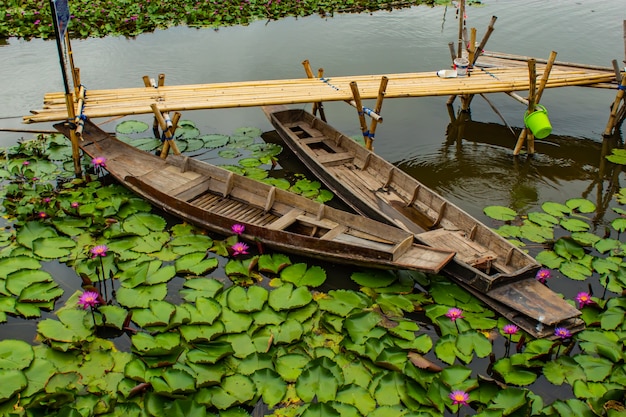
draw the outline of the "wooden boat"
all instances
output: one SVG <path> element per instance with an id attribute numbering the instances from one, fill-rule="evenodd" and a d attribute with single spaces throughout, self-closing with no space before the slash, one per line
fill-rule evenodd
<path id="1" fill-rule="evenodd" d="M 567 327 L 573 330 L 582 327 L 579 311 L 534 278 L 541 266 L 533 258 L 458 207 L 424 185 L 414 178 L 306 111 L 298 109 L 263 108 L 284 142 L 313 174 L 355 211 L 371 218 L 392 224 L 415 235 L 416 240 L 421 244 L 448 249 L 456 253 L 454 261 L 446 265 L 443 271 L 495 309 L 533 335 L 540 337 L 550 335 L 556 326 Z"/>
<path id="2" fill-rule="evenodd" d="M 122 184 L 161 209 L 198 226 L 223 235 L 232 235 L 232 225 L 241 224 L 246 228 L 241 238 L 284 252 L 322 259 L 326 261 L 369 267 L 407 269 L 436 273 L 453 258 L 455 253 L 415 243 L 412 234 L 392 226 L 334 208 L 237 174 L 210 164 L 179 155 L 170 155 L 165 159 L 138 149 L 114 138 L 87 119 L 79 146 L 88 156 L 106 158 L 106 170 Z M 56 124 L 56 128 L 68 137 L 70 132 L 64 124 Z"/>

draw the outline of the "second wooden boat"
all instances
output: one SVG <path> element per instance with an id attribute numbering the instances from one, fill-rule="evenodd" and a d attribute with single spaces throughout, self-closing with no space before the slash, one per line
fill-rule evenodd
<path id="1" fill-rule="evenodd" d="M 88 156 L 106 158 L 106 170 L 122 184 L 161 209 L 205 229 L 225 235 L 233 234 L 232 225 L 241 224 L 245 228 L 241 239 L 261 244 L 279 251 L 317 258 L 327 261 L 367 267 L 407 269 L 438 273 L 453 257 L 453 252 L 415 243 L 411 233 L 389 225 L 327 206 L 296 194 L 282 190 L 207 163 L 182 156 L 170 155 L 165 159 L 138 149 L 115 138 L 87 119 L 79 146 Z M 69 127 L 57 123 L 56 128 L 69 137 Z"/>
<path id="2" fill-rule="evenodd" d="M 536 260 L 485 225 L 414 178 L 306 111 L 299 109 L 278 110 L 267 106 L 264 110 L 283 141 L 307 167 L 315 175 L 350 207 L 365 216 L 392 224 L 413 234 L 419 243 L 448 249 L 456 253 L 454 260 L 443 269 L 446 273 L 485 302 L 530 333 L 538 337 L 549 336 L 557 326 L 567 327 L 573 330 L 581 328 L 580 312 L 555 293 L 534 278 L 540 267 Z"/>

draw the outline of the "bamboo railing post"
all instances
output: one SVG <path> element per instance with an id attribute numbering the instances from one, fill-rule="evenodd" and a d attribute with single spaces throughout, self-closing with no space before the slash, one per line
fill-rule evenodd
<path id="1" fill-rule="evenodd" d="M 621 83 L 619 84 L 617 93 L 614 101 L 611 107 L 611 111 L 607 125 L 603 134 L 604 137 L 608 137 L 612 135 L 614 127 L 616 126 L 617 115 L 620 103 L 624 98 L 624 93 L 626 89 L 626 73 L 622 78 Z"/>
<path id="2" fill-rule="evenodd" d="M 379 87 L 377 99 L 374 110 L 375 113 L 380 115 L 381 110 L 386 89 L 388 82 L 388 77 L 383 76 Z M 376 129 L 379 122 L 376 118 L 372 118 L 370 122 L 369 136 L 370 140 L 370 147 L 367 149 L 373 150 L 372 142 L 374 141 Z"/>
<path id="3" fill-rule="evenodd" d="M 317 108 L 319 112 L 320 116 L 321 119 L 325 122 L 327 122 L 324 110 L 323 103 L 324 102 L 318 102 L 317 104 Z M 323 68 L 319 68 L 318 71 L 318 79 L 322 79 L 323 77 L 324 72 Z"/>
<path id="4" fill-rule="evenodd" d="M 453 42 L 449 42 L 448 45 L 450 53 L 452 66 L 454 64 L 454 60 L 455 60 L 457 56 L 455 51 Z"/>
<path id="5" fill-rule="evenodd" d="M 529 76 L 528 112 L 533 112 L 535 108 L 536 86 L 536 62 L 533 58 L 528 60 Z M 524 127 L 519 137 L 514 150 L 514 155 L 518 156 L 524 143 L 528 138 L 530 148 L 530 143 L 532 139 L 532 133 L 528 131 L 528 127 Z M 533 154 L 534 152 L 534 142 L 533 144 Z"/>
<path id="6" fill-rule="evenodd" d="M 470 66 L 474 66 L 477 60 L 482 53 L 487 42 L 490 36 L 494 29 L 495 21 L 496 23 L 497 18 L 496 16 L 492 16 L 490 23 L 486 32 L 481 41 L 475 53 L 473 61 L 470 62 Z"/>
<path id="7" fill-rule="evenodd" d="M 364 114 L 362 104 L 358 87 L 356 82 L 352 81 L 350 84 L 355 104 L 357 109 L 360 125 L 367 150 L 372 150 L 372 143 L 368 130 L 367 125 Z"/>
<path id="8" fill-rule="evenodd" d="M 476 28 L 471 28 L 469 45 L 468 50 L 468 60 L 471 64 L 472 63 L 474 62 L 474 58 L 476 51 Z M 468 69 L 468 71 L 471 67 L 471 65 Z"/>
<path id="9" fill-rule="evenodd" d="M 459 17 L 459 21 L 458 42 L 457 57 L 462 57 L 463 53 L 463 35 L 465 23 L 465 0 L 460 0 Z"/>
<path id="10" fill-rule="evenodd" d="M 82 135 L 82 132 L 84 128 L 84 122 L 83 111 L 85 103 L 85 94 L 86 92 L 84 86 L 80 85 L 77 100 L 77 109 L 76 114 L 74 120 L 76 127 L 75 133 L 79 139 Z"/>

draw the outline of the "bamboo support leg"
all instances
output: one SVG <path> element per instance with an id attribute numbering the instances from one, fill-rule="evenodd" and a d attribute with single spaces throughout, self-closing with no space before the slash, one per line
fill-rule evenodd
<path id="1" fill-rule="evenodd" d="M 476 51 L 473 61 L 470 62 L 470 66 L 474 66 L 476 62 L 479 57 L 483 52 L 485 46 L 490 36 L 494 29 L 495 21 L 496 23 L 497 18 L 496 16 L 492 16 L 489 26 Z"/>
<path id="2" fill-rule="evenodd" d="M 360 125 L 367 150 L 372 150 L 372 145 L 367 126 L 364 114 L 361 100 L 360 95 L 358 88 L 357 83 L 353 81 L 350 85 L 353 95 L 359 118 Z"/>
<path id="3" fill-rule="evenodd" d="M 375 114 L 380 114 L 387 85 L 388 83 L 388 78 L 385 76 L 383 76 L 380 84 L 376 104 L 374 110 Z M 369 133 L 370 143 L 370 150 L 373 150 L 373 143 L 375 136 L 376 129 L 379 122 L 379 120 L 372 118 L 370 125 Z"/>
<path id="4" fill-rule="evenodd" d="M 320 117 L 324 122 L 328 122 L 327 121 L 324 110 L 323 103 L 324 102 L 318 102 L 317 104 L 317 108 L 319 112 L 320 116 Z M 324 71 L 323 68 L 319 68 L 318 71 L 318 77 L 319 79 L 323 78 Z"/>
<path id="5" fill-rule="evenodd" d="M 311 63 L 307 60 L 303 60 L 302 64 L 305 70 L 308 79 L 313 79 L 314 77 L 310 64 Z M 316 116 L 319 109 L 320 111 L 321 103 L 322 102 L 316 102 L 312 103 L 312 114 Z M 321 119 L 325 121 L 326 121 L 325 116 Z M 317 71 L 319 72 L 320 71 L 324 72 L 321 69 Z M 321 111 L 319 115 L 322 115 Z"/>
<path id="6" fill-rule="evenodd" d="M 621 101 L 624 100 L 624 93 L 626 89 L 626 73 L 622 78 L 621 82 L 619 85 L 617 93 L 614 101 L 611 107 L 611 112 L 603 136 L 608 137 L 612 135 L 614 129 L 617 124 L 617 115 Z"/>
<path id="7" fill-rule="evenodd" d="M 536 62 L 533 58 L 528 60 L 529 76 L 529 82 L 528 111 L 529 113 L 534 111 L 536 102 L 535 103 L 536 95 Z M 531 133 L 526 126 L 521 133 L 519 137 L 516 145 L 514 151 L 515 156 L 519 155 L 520 152 L 523 145 L 526 140 L 528 141 L 529 153 L 534 153 L 534 138 Z"/>

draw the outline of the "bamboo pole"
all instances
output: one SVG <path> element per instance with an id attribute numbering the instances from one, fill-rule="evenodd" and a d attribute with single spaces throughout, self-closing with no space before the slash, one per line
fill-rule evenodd
<path id="1" fill-rule="evenodd" d="M 171 147 L 175 154 L 178 155 L 180 154 L 176 144 L 173 139 L 173 135 L 175 130 L 174 123 L 170 120 L 166 120 L 163 114 L 157 105 L 154 103 L 150 106 L 163 132 L 165 138 L 162 152 L 161 153 L 161 158 L 165 159 L 167 156 L 169 148 Z M 176 122 L 178 122 L 178 118 L 181 117 L 175 115 Z"/>
<path id="2" fill-rule="evenodd" d="M 486 44 L 494 29 L 495 21 L 496 23 L 497 18 L 496 16 L 492 16 L 486 32 L 481 41 L 475 54 L 473 61 L 470 62 L 470 66 L 474 66 L 481 53 L 482 55 Z"/>
<path id="3" fill-rule="evenodd" d="M 531 59 L 528 62 L 529 80 L 530 82 L 528 100 L 528 113 L 533 112 L 535 108 L 536 86 L 536 64 L 535 60 Z M 529 146 L 529 153 L 534 153 L 534 142 L 533 145 L 533 152 L 530 151 L 530 149 L 532 134 L 527 127 L 524 127 L 519 137 L 514 150 L 514 155 L 518 156 L 524 143 L 528 138 Z"/>
<path id="4" fill-rule="evenodd" d="M 468 59 L 470 63 L 474 63 L 474 57 L 476 53 L 476 37 L 477 33 L 476 28 L 471 28 L 470 34 L 470 38 L 468 52 Z"/>
<path id="5" fill-rule="evenodd" d="M 310 64 L 309 60 L 304 60 L 302 63 L 303 66 L 308 79 L 314 79 L 314 77 Z M 317 115 L 318 111 L 319 110 L 321 106 L 321 102 L 312 102 L 312 113 L 313 115 Z M 325 116 L 321 119 L 325 121 L 326 121 Z"/>
<path id="6" fill-rule="evenodd" d="M 374 110 L 375 113 L 379 115 L 381 111 L 384 97 L 386 89 L 388 82 L 388 77 L 382 77 L 378 93 L 378 95 Z M 375 134 L 378 123 L 378 119 L 372 118 L 370 122 L 369 136 L 370 138 L 370 150 L 373 150 L 373 142 L 375 138 Z"/>
<path id="7" fill-rule="evenodd" d="M 320 118 L 325 122 L 327 122 L 323 105 L 323 102 L 318 102 L 318 110 L 320 114 Z M 318 78 L 321 79 L 323 78 L 324 72 L 323 68 L 319 68 L 318 71 Z"/>
<path id="8" fill-rule="evenodd" d="M 457 57 L 462 57 L 463 49 L 463 34 L 465 22 L 465 0 L 460 0 L 459 17 L 459 23 L 458 40 Z"/>
<path id="9" fill-rule="evenodd" d="M 361 99 L 358 87 L 356 82 L 351 82 L 350 84 L 359 119 L 360 125 L 367 150 L 372 150 L 372 141 L 369 135 L 366 122 L 364 115 Z"/>
<path id="10" fill-rule="evenodd" d="M 626 76 L 622 76 L 622 79 L 619 87 L 614 101 L 611 107 L 611 111 L 607 125 L 603 134 L 604 137 L 608 137 L 612 135 L 614 127 L 616 126 L 617 115 L 619 107 L 620 102 L 624 99 L 624 92 L 626 89 Z"/>
<path id="11" fill-rule="evenodd" d="M 74 122 L 76 126 L 75 133 L 79 139 L 82 137 L 82 132 L 84 128 L 84 114 L 83 116 L 85 101 L 85 88 L 81 85 L 79 88 L 77 106 L 77 113 L 75 117 Z"/>

